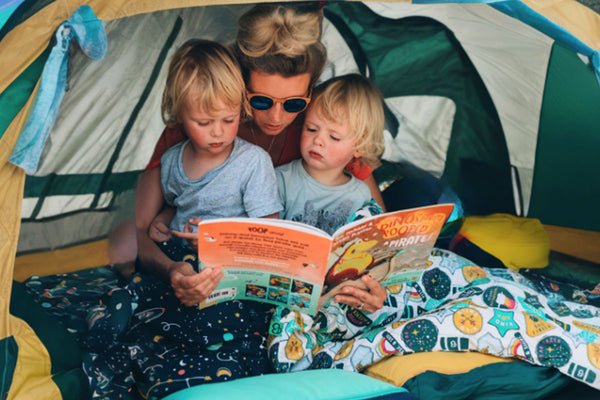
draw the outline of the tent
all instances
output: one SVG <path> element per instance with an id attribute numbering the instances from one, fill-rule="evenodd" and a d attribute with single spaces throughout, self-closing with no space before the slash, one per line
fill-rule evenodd
<path id="1" fill-rule="evenodd" d="M 424 1 L 381 3 L 336 2 L 326 6 L 323 39 L 331 59 L 322 78 L 356 70 L 370 77 L 381 89 L 386 99 L 387 128 L 385 160 L 392 166 L 408 162 L 447 185 L 460 198 L 466 214 L 483 215 L 499 212 L 540 219 L 557 239 L 555 247 L 568 253 L 578 244 L 587 257 L 599 263 L 600 217 L 595 199 L 600 198 L 599 162 L 600 134 L 600 14 L 598 2 L 556 1 Z M 43 335 L 43 316 L 25 316 L 25 310 L 9 309 L 12 279 L 22 280 L 34 274 L 46 275 L 109 264 L 107 236 L 126 218 L 132 216 L 132 198 L 138 176 L 147 161 L 162 127 L 159 110 L 166 63 L 174 48 L 192 35 L 227 42 L 234 39 L 236 18 L 251 6 L 227 1 L 108 1 L 24 0 L 18 7 L 0 8 L 11 15 L 0 29 L 0 206 L 1 314 L 0 335 L 6 371 L 0 393 L 8 398 L 60 398 L 60 388 L 81 380 L 76 349 L 64 357 L 64 346 Z M 389 176 L 379 175 L 382 185 Z"/>

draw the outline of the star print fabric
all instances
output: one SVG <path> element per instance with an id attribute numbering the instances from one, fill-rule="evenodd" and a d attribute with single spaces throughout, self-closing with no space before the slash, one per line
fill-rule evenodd
<path id="1" fill-rule="evenodd" d="M 95 341 L 93 359 L 85 366 L 90 378 L 94 399 L 130 399 L 134 390 L 147 399 L 159 399 L 179 390 L 205 383 L 218 382 L 262 374 L 271 371 L 266 354 L 266 338 L 268 325 L 273 307 L 262 303 L 247 301 L 231 301 L 218 304 L 201 310 L 194 306 L 188 307 L 181 304 L 170 287 L 153 276 L 136 274 L 126 288 L 112 291 L 103 298 L 101 316 L 89 318 L 90 324 L 89 334 Z M 129 313 L 128 321 L 124 323 L 125 313 Z"/>

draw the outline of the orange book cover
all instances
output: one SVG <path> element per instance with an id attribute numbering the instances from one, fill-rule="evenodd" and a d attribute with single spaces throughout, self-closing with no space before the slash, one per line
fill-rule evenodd
<path id="1" fill-rule="evenodd" d="M 361 219 L 342 227 L 331 236 L 325 232 L 305 224 L 286 220 L 251 218 L 232 218 L 202 221 L 198 226 L 198 256 L 201 268 L 221 266 L 225 275 L 216 289 L 200 307 L 205 307 L 223 301 L 239 299 L 262 301 L 277 305 L 282 305 L 314 315 L 320 303 L 324 304 L 345 285 L 350 284 L 361 286 L 360 277 L 367 272 L 385 286 L 416 280 L 423 269 L 440 232 L 453 208 L 453 204 L 442 204 L 397 211 Z"/>

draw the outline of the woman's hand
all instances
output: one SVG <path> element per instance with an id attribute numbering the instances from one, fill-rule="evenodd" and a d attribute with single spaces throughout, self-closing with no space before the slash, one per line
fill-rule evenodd
<path id="1" fill-rule="evenodd" d="M 192 225 L 196 226 L 203 220 L 199 218 L 190 218 L 184 226 L 183 232 L 178 231 L 174 230 L 170 232 L 175 236 L 179 238 L 187 240 L 188 243 L 193 250 L 197 252 L 198 238 L 198 233 L 193 230 Z"/>
<path id="2" fill-rule="evenodd" d="M 191 265 L 185 262 L 175 262 L 169 271 L 170 282 L 176 296 L 184 305 L 189 306 L 195 305 L 205 300 L 214 290 L 217 286 L 223 275 L 220 267 L 203 269 L 200 273 L 196 273 Z"/>
<path id="3" fill-rule="evenodd" d="M 367 287 L 367 289 L 362 289 L 348 285 L 343 287 L 342 290 L 343 294 L 337 294 L 334 298 L 337 303 L 342 303 L 365 312 L 374 312 L 382 308 L 387 296 L 387 291 L 375 280 L 367 274 L 362 276 L 361 280 Z"/>

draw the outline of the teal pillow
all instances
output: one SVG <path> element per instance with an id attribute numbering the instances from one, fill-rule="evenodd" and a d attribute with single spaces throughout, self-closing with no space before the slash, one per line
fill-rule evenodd
<path id="1" fill-rule="evenodd" d="M 177 392 L 166 397 L 162 400 L 217 399 L 221 400 L 258 399 L 276 399 L 280 398 L 295 399 L 327 400 L 348 399 L 356 400 L 375 399 L 415 399 L 406 389 L 400 388 L 359 373 L 336 369 L 321 369 L 279 374 L 271 374 L 197 386 Z"/>

